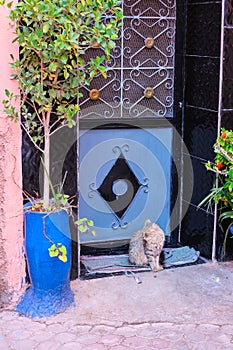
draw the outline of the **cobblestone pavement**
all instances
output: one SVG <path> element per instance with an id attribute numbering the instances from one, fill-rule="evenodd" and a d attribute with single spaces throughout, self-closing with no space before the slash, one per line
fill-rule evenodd
<path id="1" fill-rule="evenodd" d="M 134 349 L 138 350 L 161 349 L 184 350 L 188 349 L 207 350 L 228 350 L 233 349 L 233 262 L 228 263 L 214 264 L 210 263 L 161 271 L 157 274 L 150 272 L 140 274 L 142 284 L 137 284 L 133 278 L 125 276 L 118 276 L 86 281 L 75 280 L 71 283 L 75 296 L 76 305 L 65 312 L 49 318 L 39 319 L 31 319 L 23 317 L 10 310 L 3 310 L 0 314 L 0 349 L 29 350 L 53 350 L 57 349 L 66 350 L 119 350 Z"/>

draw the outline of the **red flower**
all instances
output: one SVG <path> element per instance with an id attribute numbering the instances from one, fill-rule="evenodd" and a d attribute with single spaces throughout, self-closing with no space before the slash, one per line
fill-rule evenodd
<path id="1" fill-rule="evenodd" d="M 218 170 L 222 169 L 224 166 L 224 164 L 222 163 L 217 163 L 216 166 Z"/>
<path id="2" fill-rule="evenodd" d="M 224 139 L 225 139 L 227 135 L 226 134 L 224 131 L 221 135 L 221 138 Z"/>

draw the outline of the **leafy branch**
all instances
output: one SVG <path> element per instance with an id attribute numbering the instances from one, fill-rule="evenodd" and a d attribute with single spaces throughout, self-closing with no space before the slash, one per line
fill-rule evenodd
<path id="1" fill-rule="evenodd" d="M 122 19 L 121 0 L 115 0 L 57 0 L 21 0 L 13 8 L 13 1 L 6 4 L 10 11 L 9 17 L 15 32 L 15 41 L 20 46 L 19 59 L 15 59 L 11 54 L 11 66 L 14 72 L 12 77 L 17 80 L 21 99 L 21 117 L 14 103 L 20 96 L 6 90 L 6 97 L 3 101 L 4 111 L 12 121 L 21 123 L 22 127 L 35 147 L 42 153 L 45 166 L 49 176 L 50 172 L 50 138 L 52 134 L 61 128 L 66 127 L 71 128 L 76 126 L 76 117 L 79 110 L 78 99 L 83 96 L 79 91 L 81 87 L 90 85 L 91 79 L 100 74 L 106 78 L 106 67 L 105 62 L 110 56 L 110 52 L 115 46 Z M 45 207 L 49 207 L 49 186 L 46 173 L 44 173 L 44 188 L 43 193 Z M 101 49 L 93 52 L 92 58 L 85 53 L 90 48 L 94 41 Z M 5 4 L 5 0 L 0 0 L 1 5 Z"/>

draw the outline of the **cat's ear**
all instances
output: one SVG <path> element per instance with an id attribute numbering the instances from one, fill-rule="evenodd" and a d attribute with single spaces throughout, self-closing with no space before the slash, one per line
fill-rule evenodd
<path id="1" fill-rule="evenodd" d="M 143 239 L 147 240 L 147 239 L 149 235 L 146 231 L 143 235 Z"/>
<path id="2" fill-rule="evenodd" d="M 147 225 L 151 224 L 151 221 L 148 217 L 145 222 L 145 225 Z"/>

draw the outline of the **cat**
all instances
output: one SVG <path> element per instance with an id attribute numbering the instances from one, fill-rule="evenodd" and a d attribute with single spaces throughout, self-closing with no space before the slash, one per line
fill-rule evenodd
<path id="1" fill-rule="evenodd" d="M 150 265 L 151 269 L 155 272 L 163 269 L 163 267 L 159 264 L 159 260 L 161 252 L 163 248 L 165 237 L 163 230 L 156 224 L 151 222 L 150 219 L 146 219 L 145 226 L 140 230 L 139 230 L 132 235 L 129 246 L 129 262 L 133 264 L 140 265 Z"/>

